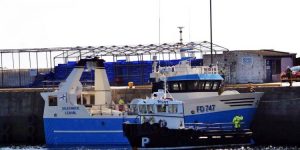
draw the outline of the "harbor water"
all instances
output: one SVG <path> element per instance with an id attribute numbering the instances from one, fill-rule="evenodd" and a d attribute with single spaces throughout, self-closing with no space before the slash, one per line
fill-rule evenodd
<path id="1" fill-rule="evenodd" d="M 128 150 L 133 149 L 129 146 L 121 146 L 117 147 L 112 145 L 110 146 L 68 146 L 52 147 L 48 147 L 43 145 L 37 146 L 26 146 L 22 145 L 24 146 L 8 146 L 0 147 L 1 150 L 44 150 L 96 150 L 94 149 L 101 150 Z M 275 146 L 269 145 L 267 146 L 249 146 L 229 147 L 224 147 L 212 148 L 208 147 L 204 149 L 215 150 L 300 150 L 300 148 L 296 146 Z"/>

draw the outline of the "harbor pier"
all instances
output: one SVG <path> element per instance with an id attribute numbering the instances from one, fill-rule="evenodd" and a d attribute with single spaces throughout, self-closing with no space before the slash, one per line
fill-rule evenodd
<path id="1" fill-rule="evenodd" d="M 255 143 L 262 145 L 268 144 L 297 145 L 300 143 L 300 129 L 298 126 L 300 123 L 300 87 L 255 87 L 255 91 L 265 92 L 259 104 L 252 127 Z M 44 102 L 39 93 L 47 89 L 35 89 L 29 88 L 27 89 L 4 89 L 0 90 L 0 144 L 44 144 L 45 142 L 43 123 L 43 117 Z M 116 102 L 121 96 L 127 102 L 135 98 L 141 97 L 150 96 L 151 89 L 146 87 L 140 88 L 136 87 L 131 89 L 127 88 L 112 89 L 112 97 Z M 230 90 L 234 89 L 240 92 L 248 92 L 248 88 L 227 88 Z"/>

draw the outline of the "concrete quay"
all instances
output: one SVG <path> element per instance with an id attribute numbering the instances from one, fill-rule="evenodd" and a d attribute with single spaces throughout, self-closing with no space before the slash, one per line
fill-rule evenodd
<path id="1" fill-rule="evenodd" d="M 300 121 L 300 87 L 284 87 L 278 86 L 276 87 L 256 87 L 255 91 L 265 92 L 265 93 L 261 100 L 252 127 L 254 134 L 254 138 L 257 144 L 270 144 L 274 145 L 278 144 L 283 145 L 299 145 L 300 141 L 300 127 L 299 129 Z M 0 92 L 0 145 L 7 144 L 44 144 L 45 142 L 43 127 L 43 120 L 42 118 L 43 114 L 44 102 L 39 93 L 46 89 L 2 89 Z M 120 97 L 124 98 L 127 102 L 135 98 L 144 98 L 150 95 L 151 90 L 148 88 L 137 88 L 133 89 L 123 88 L 112 89 L 112 98 L 117 101 Z M 234 89 L 243 92 L 247 92 L 249 90 L 245 87 L 232 87 L 227 89 Z"/>

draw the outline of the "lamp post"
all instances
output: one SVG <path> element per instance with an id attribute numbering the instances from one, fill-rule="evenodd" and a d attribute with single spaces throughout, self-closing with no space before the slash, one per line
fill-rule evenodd
<path id="1" fill-rule="evenodd" d="M 179 28 L 180 38 L 180 44 L 183 44 L 182 31 L 183 28 L 185 28 L 181 26 L 177 27 Z"/>
<path id="2" fill-rule="evenodd" d="M 210 0 L 210 41 L 211 55 L 211 62 L 210 66 L 212 66 L 213 62 L 213 49 L 212 51 L 213 47 L 212 49 L 213 45 L 212 36 L 212 0 Z"/>

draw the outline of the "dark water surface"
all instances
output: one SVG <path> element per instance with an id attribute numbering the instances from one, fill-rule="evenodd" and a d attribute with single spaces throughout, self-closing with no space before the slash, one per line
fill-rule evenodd
<path id="1" fill-rule="evenodd" d="M 3 150 L 96 150 L 94 149 L 101 150 L 129 150 L 132 149 L 128 146 L 116 147 L 118 146 L 64 146 L 56 147 L 38 146 L 0 146 L 0 149 Z M 296 147 L 290 146 L 244 146 L 246 147 L 243 146 L 239 147 L 235 147 L 217 148 L 208 148 L 206 149 L 213 150 L 300 150 L 300 148 L 295 146 Z"/>

